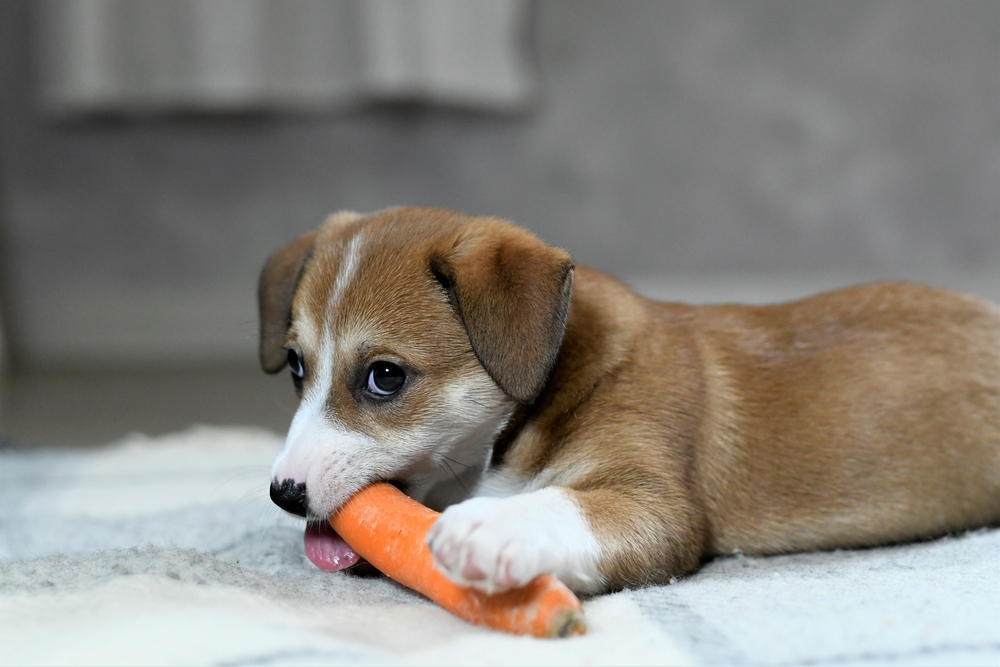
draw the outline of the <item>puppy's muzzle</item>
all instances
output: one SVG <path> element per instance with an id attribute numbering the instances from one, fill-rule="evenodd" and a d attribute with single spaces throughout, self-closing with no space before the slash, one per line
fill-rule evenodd
<path id="1" fill-rule="evenodd" d="M 286 479 L 280 483 L 276 479 L 271 481 L 270 490 L 270 496 L 273 502 L 281 508 L 289 513 L 303 517 L 307 515 L 308 500 L 306 487 L 305 483 L 296 483 L 291 479 Z"/>

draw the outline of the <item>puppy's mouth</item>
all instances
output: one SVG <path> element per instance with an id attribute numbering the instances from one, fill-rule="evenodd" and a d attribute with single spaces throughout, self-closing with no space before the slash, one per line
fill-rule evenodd
<path id="1" fill-rule="evenodd" d="M 334 531 L 327 521 L 307 522 L 304 538 L 305 554 L 312 563 L 319 568 L 326 571 L 335 572 L 353 567 L 362 561 L 361 557 Z"/>
<path id="2" fill-rule="evenodd" d="M 363 577 L 379 576 L 378 570 L 354 551 L 341 536 L 335 532 L 327 520 L 320 519 L 309 513 L 304 534 L 304 544 L 306 557 L 317 567 L 325 571 L 333 572 L 348 570 L 353 574 Z M 406 483 L 392 479 L 386 481 L 405 493 Z"/>

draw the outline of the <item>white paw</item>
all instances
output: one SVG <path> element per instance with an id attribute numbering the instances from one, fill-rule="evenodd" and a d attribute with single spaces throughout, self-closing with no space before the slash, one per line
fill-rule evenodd
<path id="1" fill-rule="evenodd" d="M 427 541 L 436 565 L 449 579 L 461 585 L 474 587 L 490 593 L 507 590 L 525 585 L 540 574 L 550 571 L 559 556 L 558 546 L 545 529 L 546 522 L 532 512 L 525 512 L 524 503 L 516 496 L 508 498 L 474 498 L 450 507 L 444 511 L 428 533 Z"/>

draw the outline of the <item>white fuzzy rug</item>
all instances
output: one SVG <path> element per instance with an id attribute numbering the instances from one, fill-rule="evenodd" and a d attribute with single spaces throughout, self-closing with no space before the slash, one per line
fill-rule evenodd
<path id="1" fill-rule="evenodd" d="M 931 542 L 874 550 L 809 554 L 763 559 L 737 557 L 719 560 L 671 586 L 623 592 L 585 601 L 590 630 L 586 637 L 549 641 L 503 635 L 468 625 L 391 581 L 320 572 L 303 557 L 301 524 L 284 515 L 267 500 L 268 469 L 282 439 L 262 430 L 203 428 L 157 439 L 138 437 L 95 451 L 0 451 L 0 664 L 208 664 L 212 665 L 403 664 L 785 664 L 1000 665 L 1000 530 L 987 530 Z"/>

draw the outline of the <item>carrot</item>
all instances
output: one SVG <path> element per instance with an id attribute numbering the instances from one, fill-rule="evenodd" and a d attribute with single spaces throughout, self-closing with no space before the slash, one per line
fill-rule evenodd
<path id="1" fill-rule="evenodd" d="M 439 514 L 408 497 L 391 485 L 378 483 L 361 490 L 329 519 L 331 526 L 356 552 L 389 577 L 429 598 L 448 610 L 469 622 L 516 634 L 529 634 L 539 637 L 561 637 L 585 633 L 586 627 L 581 603 L 562 582 L 548 574 L 540 575 L 524 587 L 492 595 L 453 583 L 435 568 L 425 537 Z"/>

